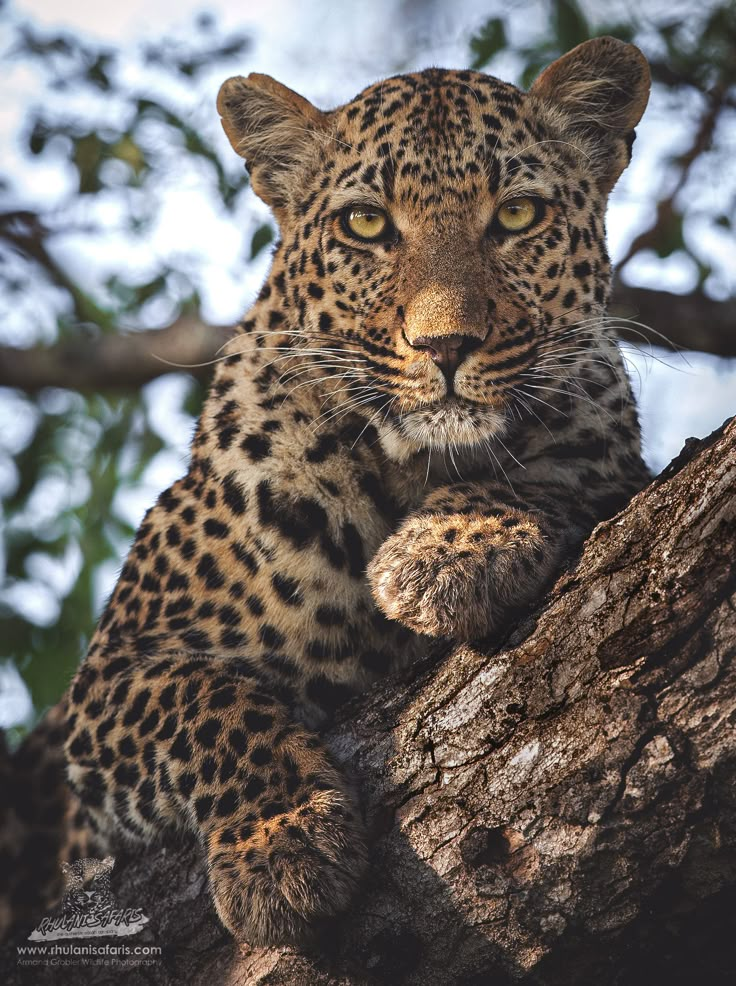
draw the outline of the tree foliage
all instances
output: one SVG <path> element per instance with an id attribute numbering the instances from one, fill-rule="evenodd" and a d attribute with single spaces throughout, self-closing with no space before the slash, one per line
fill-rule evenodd
<path id="1" fill-rule="evenodd" d="M 16 22 L 8 60 L 34 69 L 39 99 L 30 112 L 20 137 L 29 156 L 53 163 L 67 180 L 53 199 L 31 204 L 13 174 L 0 175 L 0 326 L 3 339 L 93 342 L 101 336 L 202 312 L 197 270 L 183 257 L 160 257 L 144 273 L 123 267 L 97 280 L 81 276 L 61 259 L 75 239 L 102 242 L 111 235 L 124 239 L 130 252 L 145 244 L 161 212 L 161 187 L 194 169 L 209 186 L 214 205 L 236 217 L 248 179 L 243 170 L 227 170 L 189 99 L 213 64 L 223 71 L 246 55 L 250 40 L 244 35 L 222 36 L 211 19 L 202 16 L 187 40 L 149 41 L 133 49 L 105 47 L 65 34 L 46 34 L 27 22 Z M 48 389 L 33 396 L 6 391 L 2 406 L 11 426 L 1 438 L 5 579 L 0 601 L 0 634 L 30 689 L 37 711 L 57 700 L 83 652 L 100 605 L 99 578 L 102 565 L 119 559 L 134 531 L 120 503 L 122 494 L 139 486 L 149 465 L 167 444 L 155 424 L 153 410 L 141 389 L 115 395 Z M 202 399 L 201 384 L 190 378 L 181 390 L 181 411 L 193 420 Z M 270 241 L 269 227 L 256 229 L 251 255 Z"/>

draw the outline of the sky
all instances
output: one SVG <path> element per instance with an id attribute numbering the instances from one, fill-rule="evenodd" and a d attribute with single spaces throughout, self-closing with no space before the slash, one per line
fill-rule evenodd
<path id="1" fill-rule="evenodd" d="M 377 77 L 432 65 L 467 66 L 469 36 L 486 18 L 499 11 L 510 12 L 512 36 L 517 42 L 534 34 L 542 20 L 537 0 L 490 0 L 286 0 L 128 0 L 122 5 L 94 0 L 22 0 L 12 8 L 42 27 L 63 28 L 115 43 L 191 30 L 194 17 L 204 10 L 214 14 L 220 28 L 247 30 L 254 42 L 240 71 L 265 71 L 324 107 L 345 101 Z M 266 208 L 251 195 L 244 230 L 215 212 L 195 169 L 162 191 L 162 208 L 147 257 L 121 241 L 68 237 L 60 258 L 79 279 L 102 279 L 121 265 L 144 272 L 153 259 L 177 250 L 205 257 L 204 315 L 213 322 L 233 322 L 244 312 L 266 273 L 267 252 L 246 269 L 240 264 L 244 238 L 266 218 Z M 642 410 L 645 457 L 657 472 L 678 452 L 687 436 L 704 436 L 735 410 L 736 363 L 693 353 L 677 357 L 660 350 L 626 351 Z M 609 245 L 614 262 L 624 252 L 633 235 L 651 220 L 652 191 L 666 188 L 665 156 L 685 149 L 693 128 L 687 111 L 673 119 L 670 107 L 655 94 L 638 132 L 634 160 L 613 195 L 608 218 Z M 26 67 L 13 66 L 0 73 L 0 147 L 19 187 L 35 202 L 55 195 L 70 178 L 44 162 L 23 156 L 16 136 L 27 109 L 38 96 L 35 76 Z M 183 472 L 188 434 L 180 423 L 181 380 L 173 377 L 150 384 L 145 397 L 157 416 L 157 429 L 168 441 L 168 449 L 155 458 L 137 491 L 125 494 L 116 506 L 134 526 L 157 493 Z M 677 255 L 665 261 L 645 254 L 626 268 L 628 282 L 685 293 L 693 288 L 696 274 L 690 263 Z M 711 287 L 717 296 L 736 292 L 736 253 L 724 235 L 703 229 L 692 229 L 723 275 Z M 213 136 L 229 154 L 213 105 L 222 78 L 215 73 L 202 79 L 190 96 L 192 112 L 211 116 Z M 616 20 L 643 6 L 641 0 L 583 0 L 584 9 Z M 22 706 L 16 680 L 0 681 L 0 726 Z M 27 345 L 35 339 L 22 335 L 32 323 L 33 298 L 28 311 L 19 314 L 17 326 L 4 325 L 4 341 Z M 703 212 L 718 210 L 720 185 L 714 176 L 698 185 Z M 511 54 L 493 64 L 497 75 L 513 79 L 519 67 Z M 0 393 L 0 417 L 23 428 L 10 399 Z M 118 566 L 113 564 L 100 573 L 100 599 L 108 592 Z M 686 15 L 691 6 L 686 0 L 671 0 L 665 7 L 674 17 Z M 662 7 L 658 0 L 642 0 L 645 8 Z M 0 13 L 0 59 L 3 44 Z M 45 605 L 40 595 L 33 604 Z"/>

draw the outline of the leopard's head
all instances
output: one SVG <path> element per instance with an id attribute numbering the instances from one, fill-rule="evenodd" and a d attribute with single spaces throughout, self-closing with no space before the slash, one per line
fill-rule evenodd
<path id="1" fill-rule="evenodd" d="M 114 867 L 116 859 L 112 856 L 107 856 L 103 859 L 89 858 L 84 858 L 71 862 L 61 862 L 61 871 L 64 877 L 66 891 L 81 890 L 99 878 L 108 876 Z"/>
<path id="2" fill-rule="evenodd" d="M 607 196 L 629 160 L 635 129 L 648 100 L 649 71 L 639 49 L 609 37 L 584 43 L 548 67 L 527 92 L 478 72 L 433 69 L 392 78 L 371 86 L 347 104 L 326 113 L 266 75 L 231 78 L 222 87 L 217 104 L 228 139 L 247 162 L 255 192 L 274 210 L 282 237 L 270 283 L 275 322 L 297 327 L 296 340 L 328 368 L 348 405 L 372 414 L 397 458 L 423 447 L 480 445 L 507 430 L 520 403 L 529 400 L 529 376 L 556 353 L 590 350 L 596 343 L 609 290 L 610 270 L 605 244 L 604 219 Z"/>

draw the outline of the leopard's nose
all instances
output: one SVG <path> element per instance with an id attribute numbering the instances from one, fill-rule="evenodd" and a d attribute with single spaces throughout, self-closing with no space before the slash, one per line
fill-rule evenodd
<path id="1" fill-rule="evenodd" d="M 441 370 L 447 379 L 451 381 L 458 367 L 468 354 L 481 345 L 482 340 L 478 338 L 459 334 L 439 336 L 423 336 L 413 339 L 410 343 L 413 348 L 427 352 L 432 360 Z"/>

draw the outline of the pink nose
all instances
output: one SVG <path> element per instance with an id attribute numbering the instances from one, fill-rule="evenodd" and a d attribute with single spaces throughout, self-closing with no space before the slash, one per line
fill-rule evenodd
<path id="1" fill-rule="evenodd" d="M 482 340 L 477 338 L 458 334 L 443 336 L 421 336 L 410 342 L 413 348 L 427 352 L 435 364 L 437 364 L 447 379 L 451 380 L 459 365 L 469 353 L 480 345 Z"/>

